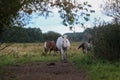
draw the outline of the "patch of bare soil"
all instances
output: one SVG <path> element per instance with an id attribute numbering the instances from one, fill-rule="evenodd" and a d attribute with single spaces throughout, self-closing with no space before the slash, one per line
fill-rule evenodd
<path id="1" fill-rule="evenodd" d="M 84 71 L 81 70 L 74 67 L 72 63 L 69 62 L 65 63 L 59 62 L 37 62 L 39 63 L 34 63 L 21 65 L 11 66 L 6 67 L 5 69 L 7 69 L 7 72 L 3 74 L 0 75 L 0 80 L 85 80 L 85 76 L 86 76 Z"/>

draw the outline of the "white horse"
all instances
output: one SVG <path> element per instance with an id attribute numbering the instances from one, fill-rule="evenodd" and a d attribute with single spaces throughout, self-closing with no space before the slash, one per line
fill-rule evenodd
<path id="1" fill-rule="evenodd" d="M 67 60 L 66 57 L 67 59 L 67 49 L 71 48 L 70 47 L 70 42 L 67 38 L 67 35 L 63 35 L 63 36 L 58 37 L 56 44 L 57 47 L 60 52 L 61 59 L 63 62 Z"/>

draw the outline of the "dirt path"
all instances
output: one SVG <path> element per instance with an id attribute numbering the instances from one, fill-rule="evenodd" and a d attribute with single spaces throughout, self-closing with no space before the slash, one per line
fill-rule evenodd
<path id="1" fill-rule="evenodd" d="M 6 67 L 6 68 L 8 71 L 7 73 L 0 75 L 0 80 L 85 80 L 85 72 L 81 70 L 74 67 L 73 67 L 72 63 L 67 62 L 69 63 L 53 62 L 38 62 L 40 63 L 35 63 L 29 64 L 19 65 Z"/>

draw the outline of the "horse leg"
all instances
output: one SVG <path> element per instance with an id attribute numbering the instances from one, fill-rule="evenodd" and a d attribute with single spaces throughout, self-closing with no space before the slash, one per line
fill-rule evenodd
<path id="1" fill-rule="evenodd" d="M 82 50 L 85 55 L 85 49 L 82 49 Z"/>
<path id="2" fill-rule="evenodd" d="M 42 55 L 46 55 L 48 51 L 47 48 L 44 48 L 44 53 L 43 51 Z"/>
<path id="3" fill-rule="evenodd" d="M 61 60 L 63 60 L 63 49 L 61 48 L 60 52 Z"/>
<path id="4" fill-rule="evenodd" d="M 63 49 L 61 47 L 60 54 L 62 63 L 63 62 L 65 58 L 65 54 Z"/>
<path id="5" fill-rule="evenodd" d="M 87 49 L 83 49 L 83 52 L 84 54 L 89 52 L 88 51 Z"/>
<path id="6" fill-rule="evenodd" d="M 67 62 L 67 51 L 62 49 L 61 50 L 61 61 L 63 62 Z"/>
<path id="7" fill-rule="evenodd" d="M 88 50 L 86 48 L 86 53 L 88 53 Z"/>
<path id="8" fill-rule="evenodd" d="M 64 51 L 64 62 L 67 62 L 67 51 Z"/>

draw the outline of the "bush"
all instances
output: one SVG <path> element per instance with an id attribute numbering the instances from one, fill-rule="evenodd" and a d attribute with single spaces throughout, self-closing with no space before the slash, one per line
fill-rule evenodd
<path id="1" fill-rule="evenodd" d="M 111 61 L 120 60 L 120 25 L 112 24 L 107 24 L 109 25 L 99 26 L 99 27 L 94 29 L 94 40 L 93 38 L 94 42 L 94 50 L 95 56 L 96 58 L 105 59 Z"/>

